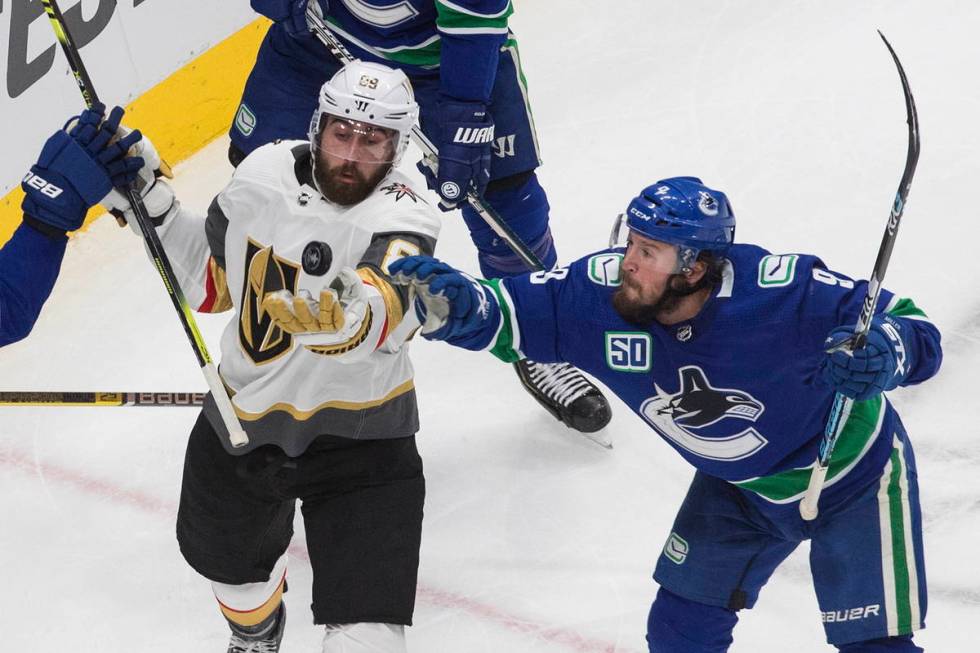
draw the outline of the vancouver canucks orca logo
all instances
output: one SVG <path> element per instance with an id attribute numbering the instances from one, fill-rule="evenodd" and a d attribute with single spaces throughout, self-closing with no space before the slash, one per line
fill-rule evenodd
<path id="1" fill-rule="evenodd" d="M 640 413 L 658 433 L 680 447 L 704 458 L 727 461 L 740 460 L 755 453 L 767 444 L 767 440 L 752 427 L 731 433 L 739 427 L 738 419 L 755 422 L 765 409 L 764 405 L 746 392 L 735 389 L 711 387 L 702 368 L 695 366 L 685 366 L 679 370 L 680 390 L 675 394 L 668 393 L 655 384 L 656 395 L 645 400 L 640 408 Z M 702 435 L 694 432 L 716 424 L 721 426 L 711 429 L 712 435 Z"/>

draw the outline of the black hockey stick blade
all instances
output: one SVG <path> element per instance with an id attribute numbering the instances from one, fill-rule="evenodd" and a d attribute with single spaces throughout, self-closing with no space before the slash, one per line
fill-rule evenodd
<path id="1" fill-rule="evenodd" d="M 0 406 L 70 406 L 74 407 L 95 406 L 105 407 L 110 406 L 165 406 L 198 407 L 203 405 L 206 394 L 193 392 L 71 392 L 49 391 L 0 391 Z"/>
<path id="2" fill-rule="evenodd" d="M 902 208 L 904 208 L 904 202 L 907 197 L 919 156 L 920 146 L 919 129 L 916 105 L 911 91 L 905 71 L 897 55 L 889 42 L 882 32 L 878 29 L 878 33 L 888 49 L 894 61 L 900 77 L 904 93 L 907 115 L 907 121 L 909 134 L 907 156 L 905 168 L 899 187 L 899 195 L 902 199 Z"/>

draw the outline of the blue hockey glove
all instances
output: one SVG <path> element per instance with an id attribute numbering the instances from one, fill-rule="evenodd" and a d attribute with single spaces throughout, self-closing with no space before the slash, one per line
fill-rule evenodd
<path id="1" fill-rule="evenodd" d="M 483 193 L 490 178 L 491 147 L 494 135 L 494 122 L 483 103 L 442 101 L 438 105 L 439 122 L 436 146 L 439 150 L 438 173 L 434 172 L 423 160 L 417 167 L 425 175 L 428 187 L 440 195 L 440 208 L 447 211 L 453 209 L 465 196 L 472 187 L 479 196 Z"/>
<path id="2" fill-rule="evenodd" d="M 903 327 L 900 321 L 886 315 L 878 315 L 873 317 L 864 348 L 850 352 L 843 350 L 831 351 L 836 346 L 853 336 L 853 328 L 839 327 L 831 331 L 824 345 L 829 354 L 821 361 L 818 371 L 818 377 L 843 395 L 858 401 L 866 400 L 898 387 L 908 374 L 910 367 L 908 356 L 909 350 L 902 336 Z"/>
<path id="3" fill-rule="evenodd" d="M 424 320 L 422 336 L 431 340 L 454 340 L 465 337 L 481 329 L 492 317 L 492 302 L 488 299 L 484 287 L 473 278 L 434 258 L 425 256 L 412 256 L 396 260 L 389 265 L 389 271 L 395 283 L 413 286 L 416 292 L 415 304 L 420 320 Z"/>
<path id="4" fill-rule="evenodd" d="M 283 25 L 286 30 L 291 36 L 298 37 L 310 36 L 311 31 L 306 18 L 308 0 L 251 0 L 251 5 L 254 10 Z M 328 13 L 329 5 L 328 0 L 314 0 L 314 8 L 319 14 L 321 18 Z"/>
<path id="5" fill-rule="evenodd" d="M 36 163 L 22 182 L 25 195 L 22 206 L 26 218 L 34 226 L 52 235 L 77 229 L 81 226 L 88 208 L 97 204 L 111 191 L 114 185 L 125 186 L 132 182 L 143 163 L 140 157 L 125 157 L 129 148 L 141 139 L 140 131 L 134 131 L 112 143 L 124 111 L 118 107 L 113 109 L 108 119 L 103 122 L 104 106 L 98 105 L 82 113 L 69 131 L 59 130 L 47 140 Z"/>

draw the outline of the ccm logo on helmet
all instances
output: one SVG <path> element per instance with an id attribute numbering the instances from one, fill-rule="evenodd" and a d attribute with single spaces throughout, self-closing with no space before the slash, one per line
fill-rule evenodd
<path id="1" fill-rule="evenodd" d="M 51 198 L 56 198 L 62 194 L 63 189 L 54 185 L 29 171 L 22 181 L 27 185 L 38 190 L 44 195 Z"/>
<path id="2" fill-rule="evenodd" d="M 640 219 L 650 221 L 651 217 L 636 208 L 631 206 L 629 209 L 629 213 L 635 216 Z"/>

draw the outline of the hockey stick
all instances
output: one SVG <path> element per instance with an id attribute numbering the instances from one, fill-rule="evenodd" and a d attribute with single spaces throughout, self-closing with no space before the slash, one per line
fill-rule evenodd
<path id="1" fill-rule="evenodd" d="M 894 245 L 918 159 L 920 146 L 917 113 L 913 96 L 903 67 L 891 45 L 879 30 L 879 35 L 891 54 L 901 79 L 907 112 L 908 134 L 908 146 L 906 163 L 879 249 L 862 308 L 853 336 L 834 347 L 831 351 L 841 350 L 851 352 L 864 347 L 885 274 Z M 818 514 L 818 503 L 834 448 L 850 412 L 853 401 L 836 392 L 815 465 L 799 509 L 804 520 L 814 520 Z"/>
<path id="2" fill-rule="evenodd" d="M 541 271 L 546 269 L 541 261 L 501 217 L 481 199 L 472 186 L 466 193 L 466 200 L 485 222 L 525 263 L 531 271 Z M 308 5 L 307 14 L 308 23 L 321 41 L 343 65 L 356 60 L 343 44 L 330 29 L 312 5 Z M 438 150 L 417 125 L 413 125 L 411 132 L 412 140 L 422 152 L 427 166 L 434 171 L 438 169 Z"/>
<path id="3" fill-rule="evenodd" d="M 130 187 L 118 189 L 126 196 L 134 211 L 136 219 L 152 257 L 154 265 L 162 279 L 201 368 L 229 436 L 232 446 L 241 447 L 248 443 L 248 439 L 238 420 L 223 383 L 211 358 L 161 243 L 141 198 L 137 191 Z M 61 45 L 87 107 L 92 108 L 99 100 L 56 0 L 41 0 L 57 38 Z"/>
<path id="4" fill-rule="evenodd" d="M 100 406 L 104 407 L 133 406 L 165 406 L 198 407 L 204 404 L 205 393 L 135 392 L 87 392 L 27 391 L 0 391 L 0 406 Z"/>

